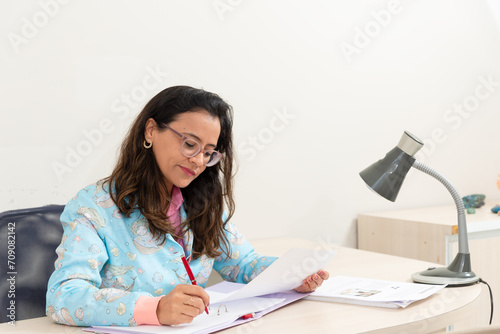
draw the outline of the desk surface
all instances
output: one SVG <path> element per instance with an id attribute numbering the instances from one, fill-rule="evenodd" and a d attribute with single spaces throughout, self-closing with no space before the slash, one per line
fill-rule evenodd
<path id="1" fill-rule="evenodd" d="M 425 300 L 417 302 L 404 309 L 390 309 L 335 303 L 301 300 L 271 313 L 255 321 L 225 330 L 219 333 L 253 333 L 257 332 L 288 333 L 322 332 L 327 333 L 397 333 L 428 333 L 442 329 L 459 321 L 471 319 L 471 325 L 477 325 L 475 311 L 481 294 L 486 293 L 480 284 L 465 287 L 444 289 Z M 399 281 L 409 281 L 412 273 L 426 269 L 431 264 L 427 262 L 336 246 L 337 253 L 326 269 L 333 275 L 345 275 Z M 16 322 L 16 327 L 6 324 L 0 324 L 0 333 L 44 333 L 63 334 L 84 333 L 81 328 L 64 326 L 55 324 L 49 319 L 44 317 Z M 287 238 L 252 240 L 255 249 L 262 254 L 278 257 L 291 247 L 299 247 L 317 249 L 319 253 L 326 244 L 298 239 Z"/>

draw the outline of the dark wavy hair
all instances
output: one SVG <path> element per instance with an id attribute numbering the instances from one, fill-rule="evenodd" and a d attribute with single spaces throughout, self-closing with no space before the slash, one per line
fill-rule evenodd
<path id="1" fill-rule="evenodd" d="M 219 119 L 221 130 L 216 149 L 224 155 L 217 165 L 209 167 L 181 191 L 183 196 L 187 219 L 183 226 L 191 229 L 194 234 L 193 257 L 197 258 L 204 254 L 213 258 L 229 251 L 229 243 L 224 233 L 225 225 L 223 218 L 224 205 L 226 207 L 227 223 L 234 213 L 233 184 L 233 151 L 232 134 L 233 114 L 232 107 L 216 94 L 187 86 L 175 86 L 163 90 L 150 100 L 135 120 L 122 144 L 119 159 L 111 175 L 106 179 L 112 186 L 111 196 L 122 213 L 128 218 L 133 211 L 138 209 L 147 220 L 152 234 L 164 243 L 167 233 L 176 236 L 174 231 L 166 216 L 166 207 L 171 199 L 169 193 L 166 204 L 164 194 L 168 194 L 162 173 L 157 164 L 152 150 L 143 147 L 146 122 L 152 117 L 161 131 L 167 130 L 164 125 L 173 122 L 183 113 L 205 110 L 212 116 Z"/>

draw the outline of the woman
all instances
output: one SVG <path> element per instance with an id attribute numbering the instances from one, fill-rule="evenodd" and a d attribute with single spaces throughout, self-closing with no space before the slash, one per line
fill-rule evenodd
<path id="1" fill-rule="evenodd" d="M 213 268 L 226 280 L 243 283 L 248 282 L 271 264 L 276 258 L 259 256 L 230 221 L 234 211 L 232 176 L 233 155 L 232 138 L 232 108 L 216 94 L 185 86 L 177 86 L 165 89 L 148 102 L 133 124 L 122 146 L 118 163 L 109 177 L 83 189 L 67 204 L 61 216 L 64 231 L 53 273 L 48 283 L 47 302 L 47 314 L 59 323 L 79 326 L 100 325 L 175 325 L 189 322 L 204 311 L 209 302 L 209 296 L 203 289 Z M 302 292 L 314 291 L 328 276 L 327 272 L 321 271 L 305 279 L 296 290 Z M 198 285 L 191 285 L 182 256 L 188 260 Z"/>

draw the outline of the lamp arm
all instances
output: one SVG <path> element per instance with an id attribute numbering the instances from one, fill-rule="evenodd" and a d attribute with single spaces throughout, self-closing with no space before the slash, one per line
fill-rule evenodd
<path id="1" fill-rule="evenodd" d="M 444 177 L 436 171 L 430 167 L 416 160 L 415 160 L 412 166 L 417 169 L 435 178 L 441 182 L 448 190 L 451 194 L 455 202 L 457 210 L 458 220 L 458 235 L 459 253 L 468 254 L 469 252 L 468 245 L 467 228 L 465 214 L 465 208 L 461 197 L 457 191 L 451 183 Z"/>

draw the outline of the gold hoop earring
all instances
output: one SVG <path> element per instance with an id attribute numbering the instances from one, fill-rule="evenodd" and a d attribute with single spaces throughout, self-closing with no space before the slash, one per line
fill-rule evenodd
<path id="1" fill-rule="evenodd" d="M 148 149 L 152 147 L 152 142 L 147 142 L 145 139 L 143 143 L 144 148 Z M 145 144 L 147 143 L 150 145 Z"/>

